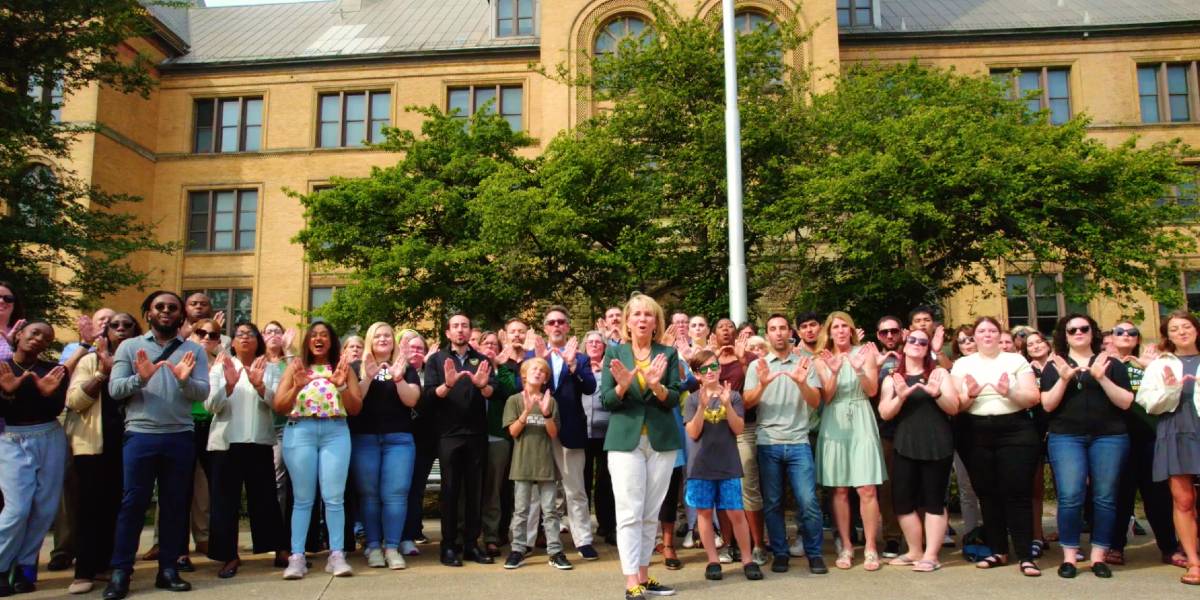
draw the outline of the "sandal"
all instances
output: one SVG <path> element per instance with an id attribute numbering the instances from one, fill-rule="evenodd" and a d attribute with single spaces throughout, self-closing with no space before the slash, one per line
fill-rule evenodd
<path id="1" fill-rule="evenodd" d="M 1039 577 L 1042 573 L 1037 564 L 1032 561 L 1022 561 L 1019 566 L 1022 574 L 1027 577 Z"/>
<path id="2" fill-rule="evenodd" d="M 932 572 L 938 570 L 942 567 L 941 563 L 935 561 L 922 559 L 915 563 L 911 570 L 915 572 Z"/>
<path id="3" fill-rule="evenodd" d="M 1110 549 L 1106 551 L 1104 562 L 1113 565 L 1125 565 L 1125 560 L 1123 550 Z"/>
<path id="4" fill-rule="evenodd" d="M 1044 540 L 1035 539 L 1032 541 L 1031 554 L 1032 558 L 1039 558 L 1043 555 L 1045 550 L 1048 546 L 1048 543 Z"/>
<path id="5" fill-rule="evenodd" d="M 838 557 L 835 562 L 835 566 L 840 569 L 850 569 L 852 566 L 854 554 L 853 550 L 843 550 L 838 555 Z"/>
<path id="6" fill-rule="evenodd" d="M 1001 555 L 997 554 L 992 554 L 977 562 L 975 566 L 981 569 L 990 569 L 1007 565 L 1007 559 Z"/>
<path id="7" fill-rule="evenodd" d="M 1200 564 L 1191 564 L 1193 565 L 1188 565 L 1186 574 L 1180 578 L 1181 583 L 1188 585 L 1200 585 Z"/>
<path id="8" fill-rule="evenodd" d="M 882 566 L 879 559 L 878 553 L 873 551 L 864 552 L 864 561 L 863 565 L 865 570 L 871 572 L 879 570 Z"/>
<path id="9" fill-rule="evenodd" d="M 912 566 L 918 563 L 919 559 L 910 557 L 906 555 L 900 555 L 887 563 L 892 566 Z"/>
<path id="10" fill-rule="evenodd" d="M 1185 554 L 1178 551 L 1170 555 L 1164 555 L 1161 560 L 1165 564 L 1169 564 L 1181 568 L 1187 569 L 1188 567 L 1187 559 Z"/>

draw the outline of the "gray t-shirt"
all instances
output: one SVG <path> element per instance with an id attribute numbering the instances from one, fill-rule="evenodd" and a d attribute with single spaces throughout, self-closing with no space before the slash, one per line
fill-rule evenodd
<path id="1" fill-rule="evenodd" d="M 721 480 L 741 478 L 743 474 L 736 439 L 728 424 L 727 412 L 722 406 L 718 397 L 708 397 L 706 402 L 705 419 L 700 437 L 696 442 L 696 449 L 687 464 L 687 478 L 702 480 Z M 690 422 L 700 408 L 700 397 L 706 394 L 701 390 L 688 395 L 685 406 L 684 423 Z M 742 397 L 737 391 L 731 391 L 730 396 L 731 405 L 736 414 L 744 417 L 744 409 Z"/>

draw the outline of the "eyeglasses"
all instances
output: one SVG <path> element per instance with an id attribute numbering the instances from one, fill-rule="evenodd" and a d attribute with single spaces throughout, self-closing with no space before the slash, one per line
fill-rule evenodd
<path id="1" fill-rule="evenodd" d="M 1113 327 L 1113 335 L 1118 336 L 1139 337 L 1140 333 L 1138 329 L 1133 327 L 1129 328 Z"/>
<path id="2" fill-rule="evenodd" d="M 17 298 L 13 295 L 0 295 L 0 302 L 11 304 L 15 304 Z"/>
<path id="3" fill-rule="evenodd" d="M 1071 327 L 1067 327 L 1066 330 L 1067 334 L 1071 335 L 1082 334 L 1087 334 L 1091 332 L 1091 325 L 1083 325 L 1085 326 Z"/>
<path id="4" fill-rule="evenodd" d="M 262 332 L 264 336 L 272 336 L 283 335 L 284 331 L 277 329 L 267 329 Z"/>
<path id="5" fill-rule="evenodd" d="M 219 341 L 221 338 L 221 333 L 218 331 L 212 331 L 198 330 L 194 332 L 195 336 L 202 340 L 207 339 L 211 341 Z"/>
<path id="6" fill-rule="evenodd" d="M 561 326 L 567 324 L 567 319 L 547 319 L 544 321 L 544 325 L 549 326 Z"/>
<path id="7" fill-rule="evenodd" d="M 254 338 L 255 336 L 254 332 L 249 330 L 240 330 L 234 333 L 234 338 Z M 219 332 L 218 334 L 216 339 L 219 339 Z"/>
<path id="8" fill-rule="evenodd" d="M 905 340 L 909 344 L 913 344 L 918 346 L 925 347 L 929 345 L 929 340 L 922 338 L 914 336 L 910 336 Z"/>
<path id="9" fill-rule="evenodd" d="M 698 373 L 703 374 L 709 373 L 720 370 L 720 364 L 717 362 L 713 362 L 711 363 L 699 366 L 694 370 Z"/>
<path id="10" fill-rule="evenodd" d="M 180 309 L 180 305 L 173 303 L 157 303 L 152 306 L 156 311 L 169 313 L 178 312 Z"/>
<path id="11" fill-rule="evenodd" d="M 1031 333 L 1027 331 L 1021 331 L 1017 333 L 1016 332 L 1015 337 L 1023 339 L 1028 337 Z"/>
<path id="12" fill-rule="evenodd" d="M 974 341 L 974 337 L 972 336 L 967 336 L 965 337 L 959 337 L 958 339 L 958 343 L 960 344 L 973 343 Z"/>
<path id="13" fill-rule="evenodd" d="M 898 328 L 888 328 L 886 329 L 880 329 L 877 333 L 882 336 L 884 335 L 888 336 L 899 335 L 902 329 Z"/>

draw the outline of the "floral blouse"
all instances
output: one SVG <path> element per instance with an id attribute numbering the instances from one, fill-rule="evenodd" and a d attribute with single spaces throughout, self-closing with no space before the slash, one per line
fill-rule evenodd
<path id="1" fill-rule="evenodd" d="M 329 379 L 333 374 L 333 370 L 330 366 L 317 364 L 310 367 L 307 372 L 308 376 L 312 379 L 298 394 L 295 405 L 289 414 L 289 418 L 333 418 L 344 417 L 348 415 L 342 405 L 340 395 L 336 387 Z"/>

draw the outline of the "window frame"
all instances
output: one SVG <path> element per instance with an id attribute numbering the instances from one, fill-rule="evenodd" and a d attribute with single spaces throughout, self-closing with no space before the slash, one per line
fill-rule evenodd
<path id="1" fill-rule="evenodd" d="M 454 92 L 466 91 L 468 95 L 468 104 L 469 112 L 465 114 L 460 114 L 453 117 L 465 121 L 469 120 L 476 112 L 476 91 L 481 90 L 490 90 L 494 92 L 496 100 L 493 111 L 500 116 L 506 118 L 513 115 L 513 113 L 506 113 L 503 98 L 504 89 L 517 89 L 521 91 L 521 99 L 519 111 L 516 115 L 522 127 L 513 129 L 517 131 L 528 131 L 525 120 L 526 112 L 526 98 L 524 82 L 497 82 L 482 84 L 473 83 L 455 84 L 447 85 L 445 92 L 445 105 L 447 114 L 451 111 L 451 97 Z"/>
<path id="2" fill-rule="evenodd" d="M 1047 111 L 1049 123 L 1056 125 L 1060 125 L 1068 121 L 1076 115 L 1073 105 L 1074 96 L 1071 89 L 1071 74 L 1072 70 L 1070 65 L 1044 65 L 1040 66 L 1001 68 L 994 67 L 989 70 L 989 74 L 994 80 L 998 75 L 1007 78 L 1008 98 L 1019 101 L 1027 101 L 1026 92 L 1022 91 L 1020 85 L 1020 74 L 1034 72 L 1038 75 L 1039 94 L 1037 98 L 1040 111 Z M 1059 98 L 1050 96 L 1050 72 L 1065 72 L 1067 96 L 1065 98 L 1067 105 L 1067 120 L 1055 123 L 1051 102 Z"/>
<path id="3" fill-rule="evenodd" d="M 595 30 L 590 46 L 591 55 L 595 58 L 617 53 L 622 41 L 630 38 L 643 36 L 649 30 L 653 29 L 653 21 L 645 15 L 633 12 L 624 12 L 610 16 L 604 20 L 600 26 Z M 643 23 L 643 30 L 635 35 L 629 33 L 627 25 L 625 34 L 620 37 L 613 36 L 608 32 L 608 28 L 615 23 L 624 20 L 637 20 Z M 611 51 L 598 51 L 597 44 L 603 35 L 608 35 L 614 39 L 614 45 Z M 650 41 L 643 37 L 643 43 Z"/>
<path id="4" fill-rule="evenodd" d="M 307 311 L 310 312 L 317 310 L 332 300 L 337 290 L 345 287 L 344 285 L 334 284 L 329 284 L 313 285 L 312 283 L 308 286 L 307 301 Z M 329 295 L 329 299 L 324 302 L 319 306 L 314 306 L 313 290 L 323 290 L 325 289 L 330 290 Z"/>
<path id="5" fill-rule="evenodd" d="M 217 96 L 193 99 L 192 154 L 227 154 L 245 152 L 261 152 L 264 144 L 266 102 L 264 95 L 251 95 L 247 96 Z M 223 122 L 222 104 L 236 100 L 238 103 L 237 143 L 235 150 L 222 150 L 223 132 L 226 127 Z M 248 105 L 251 100 L 259 102 L 258 145 L 257 149 L 247 151 L 247 129 L 251 126 L 247 125 Z M 199 135 L 202 127 L 200 117 L 201 103 L 212 103 L 212 121 L 203 127 L 210 131 L 210 141 L 208 149 L 200 149 L 199 144 Z"/>
<path id="6" fill-rule="evenodd" d="M 212 299 L 215 292 L 221 292 L 226 294 L 227 300 L 224 306 L 212 305 L 212 310 L 214 315 L 218 312 L 224 311 L 226 316 L 223 334 L 232 338 L 237 326 L 241 323 L 254 323 L 254 292 L 253 287 L 215 287 L 217 288 L 187 289 L 181 294 L 185 299 L 196 293 L 202 293 Z M 241 293 L 249 294 L 250 315 L 243 321 L 239 321 L 236 317 L 235 305 L 237 296 Z"/>
<path id="7" fill-rule="evenodd" d="M 227 253 L 250 254 L 255 252 L 259 240 L 258 229 L 260 211 L 258 204 L 261 194 L 259 188 L 219 188 L 186 190 L 185 199 L 185 228 L 185 254 L 204 254 Z M 214 249 L 216 209 L 215 211 L 216 194 L 230 192 L 234 194 L 233 226 L 230 231 L 234 246 L 229 249 Z M 202 214 L 192 210 L 192 197 L 198 194 L 207 194 L 208 200 L 205 215 L 205 244 L 203 248 L 192 248 L 193 233 L 199 230 L 192 230 L 192 216 Z M 254 193 L 253 211 L 255 216 L 253 230 L 248 230 L 253 236 L 253 242 L 250 247 L 242 247 L 241 240 L 242 234 L 247 232 L 241 228 L 243 211 L 243 195 L 247 193 Z"/>
<path id="8" fill-rule="evenodd" d="M 529 0 L 531 13 L 525 17 L 520 11 L 521 0 L 496 0 L 494 16 L 492 23 L 495 38 L 520 38 L 533 37 L 537 36 L 538 18 L 538 0 Z M 512 5 L 511 18 L 501 18 L 501 5 L 509 1 Z M 506 34 L 500 33 L 502 21 L 512 21 L 512 33 Z M 520 21 L 528 19 L 530 29 L 528 33 L 520 33 Z"/>
<path id="9" fill-rule="evenodd" d="M 1189 298 L 1189 283 L 1196 285 L 1200 290 L 1200 269 L 1194 268 L 1186 268 L 1180 270 L 1175 286 L 1179 286 L 1183 296 L 1183 306 L 1169 306 L 1158 302 L 1158 314 L 1160 319 L 1164 319 L 1169 313 L 1180 308 L 1184 308 L 1193 313 L 1200 313 L 1200 292 L 1195 293 L 1197 297 L 1195 303 L 1191 302 Z"/>
<path id="10" fill-rule="evenodd" d="M 372 110 L 374 106 L 374 99 L 382 93 L 388 96 L 387 118 L 382 127 L 391 127 L 394 121 L 393 106 L 393 89 L 389 87 L 376 88 L 370 86 L 357 89 L 320 91 L 317 95 L 316 112 L 315 149 L 352 148 L 365 148 L 383 142 L 386 137 L 381 130 L 380 139 L 376 140 L 372 136 L 374 122 L 382 120 L 372 118 Z M 351 144 L 347 143 L 347 121 L 346 116 L 347 104 L 346 97 L 360 95 L 364 95 L 364 112 L 363 117 L 364 138 L 359 143 Z M 322 104 L 325 98 L 338 96 L 338 142 L 331 145 L 323 145 L 323 124 L 328 122 L 322 120 Z"/>
<path id="11" fill-rule="evenodd" d="M 1024 277 L 1026 308 L 1025 321 L 1022 325 L 1027 325 L 1041 331 L 1038 325 L 1038 320 L 1044 316 L 1037 310 L 1037 301 L 1039 297 L 1048 297 L 1048 294 L 1039 295 L 1037 288 L 1037 279 L 1044 277 L 1052 277 L 1055 285 L 1054 295 L 1056 304 L 1054 322 L 1075 311 L 1087 313 L 1088 306 L 1073 306 L 1063 293 L 1064 278 L 1062 272 L 1052 273 L 1015 272 L 1006 274 L 1004 282 L 1004 309 L 1007 325 L 1010 329 L 1019 325 L 1013 322 L 1013 316 L 1009 309 L 1009 302 L 1015 298 L 1008 296 L 1008 278 Z M 1043 332 L 1049 334 L 1053 331 L 1049 331 Z"/>
<path id="12" fill-rule="evenodd" d="M 853 28 L 864 27 L 874 27 L 875 23 L 876 8 L 876 4 L 875 0 L 845 0 L 848 6 L 844 9 L 835 2 L 835 22 L 840 27 L 849 27 Z M 867 10 L 867 18 L 866 22 L 860 22 L 856 14 L 861 10 Z M 844 26 L 841 22 L 841 16 L 844 10 L 847 16 L 847 22 Z"/>
<path id="13" fill-rule="evenodd" d="M 1135 66 L 1135 83 L 1138 100 L 1139 121 L 1143 124 L 1156 125 L 1183 123 L 1195 123 L 1200 121 L 1200 60 L 1188 61 L 1153 61 L 1137 62 Z M 1188 116 L 1187 120 L 1175 120 L 1171 118 L 1170 93 L 1168 77 L 1169 67 L 1185 66 Z M 1141 99 L 1149 95 L 1142 92 L 1138 73 L 1145 68 L 1155 68 L 1155 96 L 1158 113 L 1156 121 L 1148 121 L 1142 112 Z"/>
<path id="14" fill-rule="evenodd" d="M 55 72 L 52 77 L 54 84 L 48 88 L 45 84 L 48 77 L 31 76 L 28 82 L 27 95 L 40 104 L 43 111 L 49 114 L 52 123 L 62 123 L 61 113 L 64 102 L 65 93 L 63 76 L 61 72 Z"/>

